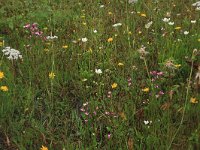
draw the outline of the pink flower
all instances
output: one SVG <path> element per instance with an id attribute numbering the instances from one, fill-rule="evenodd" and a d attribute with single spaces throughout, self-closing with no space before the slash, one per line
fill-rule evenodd
<path id="1" fill-rule="evenodd" d="M 111 138 L 111 134 L 109 132 L 108 137 L 109 140 Z"/>
<path id="2" fill-rule="evenodd" d="M 27 25 L 23 26 L 25 28 L 30 28 L 30 24 L 25 24 Z"/>

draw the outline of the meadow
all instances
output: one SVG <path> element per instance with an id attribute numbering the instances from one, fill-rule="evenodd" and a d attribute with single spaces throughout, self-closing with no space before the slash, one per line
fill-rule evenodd
<path id="1" fill-rule="evenodd" d="M 123 150 L 200 150 L 200 12 L 200 3 L 194 0 L 61 0 L 1 0 L 0 5 L 0 129 L 0 150 Z"/>

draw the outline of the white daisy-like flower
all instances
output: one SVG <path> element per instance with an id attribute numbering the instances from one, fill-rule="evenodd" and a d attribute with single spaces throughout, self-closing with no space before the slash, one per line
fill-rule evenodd
<path id="1" fill-rule="evenodd" d="M 194 24 L 196 23 L 196 20 L 191 20 L 191 23 Z"/>
<path id="2" fill-rule="evenodd" d="M 153 21 L 148 22 L 150 23 L 145 24 L 145 28 L 147 29 L 150 28 L 150 27 L 153 23 Z"/>
<path id="3" fill-rule="evenodd" d="M 102 70 L 100 69 L 95 69 L 95 73 L 98 74 L 102 74 Z"/>
<path id="4" fill-rule="evenodd" d="M 163 22 L 169 22 L 170 20 L 170 18 L 163 18 L 163 20 L 162 18 Z"/>
<path id="5" fill-rule="evenodd" d="M 88 40 L 86 37 L 81 39 L 83 43 L 84 42 L 87 42 Z"/>
<path id="6" fill-rule="evenodd" d="M 103 8 L 104 6 L 105 5 L 100 5 L 100 8 Z"/>
<path id="7" fill-rule="evenodd" d="M 189 33 L 189 31 L 184 31 L 184 35 L 188 35 Z"/>
<path id="8" fill-rule="evenodd" d="M 111 26 L 115 27 L 122 26 L 122 23 L 117 23 Z"/>
<path id="9" fill-rule="evenodd" d="M 94 33 L 97 33 L 97 30 L 93 30 Z"/>
<path id="10" fill-rule="evenodd" d="M 53 35 L 55 36 L 50 35 L 52 36 L 47 36 L 46 38 L 47 40 L 51 40 L 58 39 L 58 36 Z"/>
<path id="11" fill-rule="evenodd" d="M 200 1 L 193 3 L 192 6 L 200 7 Z"/>
<path id="12" fill-rule="evenodd" d="M 174 25 L 174 22 L 168 22 L 169 25 Z"/>
<path id="13" fill-rule="evenodd" d="M 22 59 L 22 56 L 18 50 L 8 47 L 5 47 L 2 51 L 4 55 L 6 55 L 9 60 L 13 60 Z"/>

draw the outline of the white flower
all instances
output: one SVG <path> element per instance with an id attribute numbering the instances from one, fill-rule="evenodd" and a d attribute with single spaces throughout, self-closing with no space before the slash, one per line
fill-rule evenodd
<path id="1" fill-rule="evenodd" d="M 46 38 L 47 40 L 51 40 L 58 39 L 58 36 L 54 36 L 50 35 L 52 36 L 47 36 Z"/>
<path id="2" fill-rule="evenodd" d="M 9 60 L 17 60 L 18 58 L 22 59 L 22 56 L 18 50 L 13 49 L 9 47 L 5 47 L 2 51 L 4 54 L 5 55 L 6 55 Z"/>
<path id="3" fill-rule="evenodd" d="M 100 5 L 100 8 L 103 8 L 104 6 L 105 5 Z"/>
<path id="4" fill-rule="evenodd" d="M 138 0 L 129 0 L 128 2 L 129 4 L 133 3 L 137 3 Z"/>
<path id="5" fill-rule="evenodd" d="M 191 20 L 191 23 L 194 24 L 196 23 L 196 20 Z"/>
<path id="6" fill-rule="evenodd" d="M 150 23 L 145 24 L 145 28 L 147 29 L 150 28 L 150 27 L 153 23 L 153 21 L 148 22 Z"/>
<path id="7" fill-rule="evenodd" d="M 169 22 L 170 20 L 170 18 L 163 18 L 163 20 L 162 18 L 163 22 Z"/>
<path id="8" fill-rule="evenodd" d="M 102 70 L 100 69 L 95 69 L 95 73 L 98 74 L 102 74 Z"/>
<path id="9" fill-rule="evenodd" d="M 122 25 L 122 23 L 117 23 L 113 25 L 113 27 L 117 27 Z"/>
<path id="10" fill-rule="evenodd" d="M 171 25 L 174 25 L 174 22 L 170 22 L 167 24 Z"/>
<path id="11" fill-rule="evenodd" d="M 184 35 L 188 35 L 189 33 L 189 31 L 184 31 Z"/>
<path id="12" fill-rule="evenodd" d="M 200 10 L 200 6 L 199 6 L 195 8 L 197 9 L 195 10 Z"/>
<path id="13" fill-rule="evenodd" d="M 97 33 L 97 30 L 93 30 L 94 33 Z"/>
<path id="14" fill-rule="evenodd" d="M 144 120 L 144 124 L 147 125 L 152 123 L 152 121 Z"/>
<path id="15" fill-rule="evenodd" d="M 83 43 L 84 42 L 87 42 L 88 40 L 86 37 L 81 39 Z"/>
<path id="16" fill-rule="evenodd" d="M 192 6 L 200 7 L 200 1 L 197 2 L 192 4 Z"/>

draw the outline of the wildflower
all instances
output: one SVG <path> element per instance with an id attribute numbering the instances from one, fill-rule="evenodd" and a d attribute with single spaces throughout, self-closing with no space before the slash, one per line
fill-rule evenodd
<path id="1" fill-rule="evenodd" d="M 117 23 L 112 26 L 114 27 L 122 26 L 122 23 Z"/>
<path id="2" fill-rule="evenodd" d="M 47 147 L 42 145 L 41 149 L 39 150 L 48 150 L 48 148 Z"/>
<path id="3" fill-rule="evenodd" d="M 109 132 L 108 137 L 109 140 L 111 138 L 111 134 Z"/>
<path id="4" fill-rule="evenodd" d="M 13 60 L 13 59 L 17 60 L 18 58 L 22 59 L 22 56 L 19 51 L 9 47 L 6 47 L 1 51 L 5 54 L 3 55 L 7 55 L 7 57 L 9 60 Z"/>
<path id="5" fill-rule="evenodd" d="M 152 123 L 152 121 L 144 120 L 144 124 L 147 125 Z"/>
<path id="6" fill-rule="evenodd" d="M 81 24 L 85 25 L 88 23 L 84 22 Z"/>
<path id="7" fill-rule="evenodd" d="M 102 70 L 100 69 L 95 69 L 95 73 L 98 74 L 102 74 Z"/>
<path id="8" fill-rule="evenodd" d="M 113 38 L 107 38 L 109 39 L 106 41 L 111 42 L 113 41 Z"/>
<path id="9" fill-rule="evenodd" d="M 67 49 L 68 47 L 68 45 L 64 45 L 63 47 L 62 45 L 62 48 Z"/>
<path id="10" fill-rule="evenodd" d="M 141 90 L 144 92 L 149 92 L 149 88 L 145 88 Z"/>
<path id="11" fill-rule="evenodd" d="M 111 85 L 112 89 L 113 89 L 117 88 L 118 84 L 116 83 L 114 83 Z"/>
<path id="12" fill-rule="evenodd" d="M 181 67 L 181 64 L 174 64 L 174 67 L 178 68 Z"/>
<path id="13" fill-rule="evenodd" d="M 88 39 L 86 37 L 81 39 L 83 41 L 81 42 L 85 42 L 84 43 L 88 41 Z"/>
<path id="14" fill-rule="evenodd" d="M 0 41 L 0 47 L 3 47 L 4 45 L 4 39 L 1 43 Z"/>
<path id="15" fill-rule="evenodd" d="M 5 92 L 8 91 L 8 87 L 6 86 L 1 86 L 0 89 L 1 90 Z"/>
<path id="16" fill-rule="evenodd" d="M 138 51 L 140 55 L 140 58 L 143 59 L 144 59 L 144 58 L 149 52 L 148 53 L 145 49 L 147 48 L 143 46 L 138 50 Z"/>
<path id="17" fill-rule="evenodd" d="M 52 79 L 54 79 L 55 75 L 55 73 L 51 72 L 49 74 L 49 78 Z"/>
<path id="18" fill-rule="evenodd" d="M 194 104 L 198 103 L 198 100 L 196 98 L 192 97 L 190 98 L 190 102 Z"/>
<path id="19" fill-rule="evenodd" d="M 188 35 L 189 33 L 189 31 L 184 31 L 184 35 Z"/>
<path id="20" fill-rule="evenodd" d="M 182 27 L 179 26 L 175 27 L 175 30 L 180 30 L 181 28 Z"/>
<path id="21" fill-rule="evenodd" d="M 129 4 L 133 3 L 137 3 L 139 1 L 137 0 L 129 0 L 128 2 Z"/>
<path id="22" fill-rule="evenodd" d="M 147 29 L 150 28 L 150 27 L 153 23 L 153 21 L 148 22 L 150 23 L 145 24 L 145 28 Z"/>
<path id="23" fill-rule="evenodd" d="M 163 20 L 162 18 L 163 22 L 169 22 L 170 20 L 170 18 L 163 18 Z"/>
<path id="24" fill-rule="evenodd" d="M 52 36 L 47 36 L 46 38 L 47 40 L 51 40 L 58 39 L 58 36 L 53 35 L 55 36 L 50 35 Z"/>
<path id="25" fill-rule="evenodd" d="M 105 5 L 100 5 L 100 8 L 103 8 L 104 6 Z"/>
<path id="26" fill-rule="evenodd" d="M 147 16 L 145 15 L 147 14 L 143 13 L 141 14 L 140 15 L 140 16 L 145 17 Z"/>
<path id="27" fill-rule="evenodd" d="M 174 25 L 174 22 L 168 22 L 169 25 Z"/>
<path id="28" fill-rule="evenodd" d="M 199 37 L 198 42 L 200 42 L 200 38 Z"/>
<path id="29" fill-rule="evenodd" d="M 196 20 L 191 20 L 191 23 L 194 24 L 196 23 Z"/>
<path id="30" fill-rule="evenodd" d="M 108 15 L 112 15 L 112 12 L 108 12 Z"/>
<path id="31" fill-rule="evenodd" d="M 93 30 L 94 33 L 97 33 L 97 30 Z"/>
<path id="32" fill-rule="evenodd" d="M 193 3 L 192 6 L 200 7 L 200 1 Z"/>
<path id="33" fill-rule="evenodd" d="M 120 62 L 119 61 L 118 66 L 124 66 L 124 64 Z"/>
<path id="34" fill-rule="evenodd" d="M 4 78 L 4 73 L 0 71 L 0 79 Z"/>

